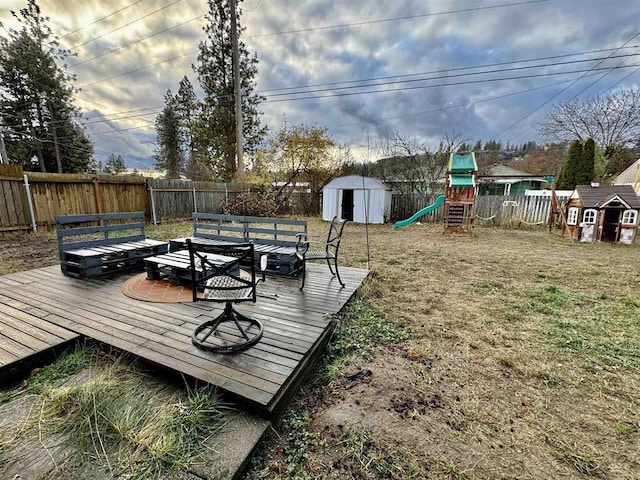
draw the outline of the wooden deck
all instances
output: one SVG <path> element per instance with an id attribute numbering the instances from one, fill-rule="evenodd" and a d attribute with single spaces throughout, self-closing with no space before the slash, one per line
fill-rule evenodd
<path id="1" fill-rule="evenodd" d="M 241 312 L 262 320 L 265 334 L 257 345 L 243 352 L 232 354 L 216 354 L 197 349 L 191 342 L 191 334 L 195 327 L 209 316 L 215 316 L 222 309 L 220 304 L 205 302 L 181 304 L 151 303 L 129 298 L 121 293 L 120 286 L 131 274 L 122 274 L 102 279 L 80 280 L 64 276 L 57 265 L 0 277 L 0 326 L 0 352 L 8 351 L 10 344 L 15 355 L 27 350 L 16 346 L 16 340 L 4 334 L 4 329 L 15 330 L 14 336 L 32 335 L 40 341 L 32 348 L 44 348 L 47 341 L 53 342 L 54 337 L 67 340 L 79 334 L 128 352 L 152 362 L 217 386 L 243 402 L 267 415 L 276 415 L 295 391 L 308 366 L 314 362 L 328 339 L 331 327 L 327 314 L 337 313 L 353 295 L 369 272 L 361 269 L 341 268 L 340 273 L 347 287 L 341 288 L 336 278 L 331 277 L 325 264 L 309 264 L 304 293 L 298 290 L 300 279 L 275 276 L 268 276 L 266 283 L 258 284 L 258 299 L 256 304 L 244 303 L 237 307 Z M 52 336 L 36 335 L 34 330 L 37 325 Z"/>
<path id="2" fill-rule="evenodd" d="M 30 360 L 49 351 L 78 339 L 80 335 L 43 319 L 46 312 L 34 306 L 29 302 L 25 302 L 18 296 L 3 294 L 12 290 L 20 290 L 25 283 L 30 281 L 29 272 L 0 277 L 0 371 L 3 375 L 3 380 L 7 380 L 6 373 L 19 366 L 21 362 Z"/>

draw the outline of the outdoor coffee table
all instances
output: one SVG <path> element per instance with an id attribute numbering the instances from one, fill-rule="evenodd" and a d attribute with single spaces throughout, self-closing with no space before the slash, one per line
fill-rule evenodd
<path id="1" fill-rule="evenodd" d="M 166 279 L 175 284 L 180 284 L 191 283 L 192 278 L 191 273 L 191 266 L 188 250 L 178 250 L 178 251 L 150 257 L 143 259 L 148 280 L 155 280 Z M 214 254 L 207 254 L 207 257 L 212 259 L 212 262 L 222 264 L 234 260 L 232 257 Z M 196 264 L 196 270 L 201 268 Z"/>

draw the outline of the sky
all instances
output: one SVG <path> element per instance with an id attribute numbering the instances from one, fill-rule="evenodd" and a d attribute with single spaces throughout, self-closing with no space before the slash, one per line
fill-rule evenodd
<path id="1" fill-rule="evenodd" d="M 397 132 L 405 140 L 435 149 L 443 135 L 474 143 L 478 140 L 517 144 L 532 140 L 543 142 L 537 127 L 556 104 L 612 93 L 622 88 L 637 88 L 640 81 L 640 6 L 639 0 L 246 0 L 241 3 L 242 40 L 259 61 L 255 90 L 268 99 L 260 105 L 261 121 L 274 134 L 284 123 L 326 127 L 336 143 L 350 146 L 355 161 L 371 161 L 381 156 L 380 146 Z M 76 56 L 68 59 L 69 71 L 77 76 L 75 102 L 84 114 L 80 120 L 94 144 L 96 160 L 104 161 L 110 153 L 122 155 L 128 167 L 151 168 L 156 144 L 155 117 L 162 108 L 168 88 L 176 94 L 180 79 L 186 75 L 196 87 L 199 82 L 191 66 L 197 62 L 198 43 L 205 39 L 203 28 L 208 7 L 206 0 L 39 0 L 38 4 L 62 46 L 71 50 Z M 0 19 L 6 29 L 18 27 L 9 11 L 26 7 L 26 0 L 1 0 Z"/>

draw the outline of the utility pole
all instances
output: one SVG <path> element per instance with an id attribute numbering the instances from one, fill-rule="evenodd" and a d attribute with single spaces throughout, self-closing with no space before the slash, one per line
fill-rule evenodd
<path id="1" fill-rule="evenodd" d="M 236 127 L 236 142 L 237 164 L 236 178 L 238 183 L 244 183 L 243 136 L 242 106 L 241 89 L 241 77 L 239 63 L 239 53 L 236 4 L 236 0 L 229 0 L 229 5 L 231 12 L 231 28 L 232 50 L 232 60 L 234 79 L 235 113 Z"/>

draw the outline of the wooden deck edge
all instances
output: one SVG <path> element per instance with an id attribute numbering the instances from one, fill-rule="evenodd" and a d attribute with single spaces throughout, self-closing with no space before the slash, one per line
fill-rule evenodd
<path id="1" fill-rule="evenodd" d="M 328 326 L 312 347 L 301 361 L 296 369 L 282 386 L 278 393 L 274 396 L 267 408 L 271 420 L 276 423 L 281 419 L 286 409 L 290 404 L 292 400 L 299 391 L 301 386 L 308 377 L 307 374 L 315 370 L 319 364 L 323 353 L 326 349 L 333 334 L 335 327 L 335 321 L 333 318 Z M 349 297 L 338 311 L 333 315 L 339 315 L 352 300 L 358 295 L 359 286 Z M 360 285 L 369 277 L 370 271 L 362 281 Z"/>
<path id="2" fill-rule="evenodd" d="M 44 349 L 0 367 L 0 387 L 5 388 L 9 387 L 29 377 L 30 373 L 33 369 L 51 364 L 65 351 L 78 344 L 85 339 L 81 334 Z"/>

